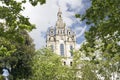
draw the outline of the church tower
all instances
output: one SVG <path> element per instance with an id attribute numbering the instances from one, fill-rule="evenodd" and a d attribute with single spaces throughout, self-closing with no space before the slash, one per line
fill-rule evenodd
<path id="1" fill-rule="evenodd" d="M 57 19 L 55 27 L 50 27 L 47 32 L 46 42 L 46 46 L 51 48 L 53 52 L 63 57 L 63 64 L 66 65 L 72 65 L 72 59 L 73 53 L 72 55 L 72 50 L 75 49 L 76 45 L 76 36 L 74 32 L 70 29 L 70 27 L 69 29 L 63 21 L 62 17 L 62 13 L 59 7 L 59 10 L 57 14 Z"/>

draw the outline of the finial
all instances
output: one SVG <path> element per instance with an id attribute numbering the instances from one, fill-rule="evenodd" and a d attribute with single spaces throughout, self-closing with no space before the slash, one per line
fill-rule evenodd
<path id="1" fill-rule="evenodd" d="M 62 13 L 60 7 L 59 8 L 57 16 L 60 18 L 61 18 Z"/>
<path id="2" fill-rule="evenodd" d="M 56 26 L 59 27 L 64 28 L 65 27 L 65 23 L 64 25 L 62 18 L 62 13 L 60 7 L 59 8 L 57 15 L 58 19 L 56 23 Z"/>
<path id="3" fill-rule="evenodd" d="M 59 5 L 59 11 L 57 12 L 61 12 L 61 9 Z"/>

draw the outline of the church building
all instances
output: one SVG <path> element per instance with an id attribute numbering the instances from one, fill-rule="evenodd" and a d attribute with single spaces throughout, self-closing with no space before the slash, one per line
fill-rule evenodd
<path id="1" fill-rule="evenodd" d="M 74 32 L 68 27 L 66 25 L 63 21 L 62 17 L 62 13 L 59 7 L 59 10 L 57 14 L 57 19 L 55 27 L 50 27 L 47 32 L 46 42 L 46 46 L 51 48 L 53 52 L 63 57 L 63 63 L 64 65 L 68 65 L 72 66 L 72 57 L 73 55 L 72 50 L 75 49 L 76 45 L 76 37 L 75 32 Z"/>

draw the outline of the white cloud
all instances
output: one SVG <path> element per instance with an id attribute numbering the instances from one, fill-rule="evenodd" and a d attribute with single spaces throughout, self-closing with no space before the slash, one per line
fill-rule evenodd
<path id="1" fill-rule="evenodd" d="M 22 12 L 22 14 L 29 17 L 30 18 L 30 22 L 36 25 L 36 29 L 35 29 L 31 32 L 30 33 L 31 37 L 33 38 L 34 42 L 36 45 L 36 49 L 38 49 L 44 46 L 45 46 L 45 39 L 42 35 L 41 37 L 42 34 L 40 33 L 43 32 L 47 31 L 48 27 L 52 26 L 56 26 L 55 25 L 57 18 L 57 14 L 59 6 L 60 7 L 62 11 L 63 15 L 62 14 L 63 18 L 63 19 L 67 26 L 71 26 L 74 22 L 74 20 L 69 17 L 74 16 L 74 14 L 82 8 L 83 8 L 84 5 L 82 4 L 82 0 L 47 0 L 46 3 L 46 4 L 35 6 L 36 7 L 30 6 L 32 5 L 28 3 L 22 6 L 25 6 L 26 10 L 25 8 L 24 12 Z M 73 11 L 71 12 L 66 10 L 70 7 L 68 7 L 67 4 L 71 4 L 70 5 L 71 8 L 76 9 L 77 9 L 77 11 Z M 85 26 L 82 30 L 81 34 L 77 35 L 77 37 L 82 35 L 86 28 Z"/>
<path id="2" fill-rule="evenodd" d="M 78 30 L 81 29 L 81 30 L 80 34 L 76 34 L 76 37 L 81 37 L 84 33 L 87 27 L 85 24 L 84 28 L 80 27 L 75 28 Z"/>

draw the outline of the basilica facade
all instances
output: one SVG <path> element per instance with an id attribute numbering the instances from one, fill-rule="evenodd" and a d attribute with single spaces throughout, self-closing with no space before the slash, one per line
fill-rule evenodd
<path id="1" fill-rule="evenodd" d="M 73 51 L 76 47 L 76 37 L 75 32 L 74 32 L 68 27 L 66 25 L 63 21 L 62 17 L 62 13 L 59 7 L 59 10 L 57 14 L 57 19 L 55 27 L 50 27 L 47 32 L 46 42 L 46 46 L 50 48 L 53 52 L 63 57 L 63 58 L 62 60 L 64 65 L 68 65 L 72 66 L 72 59 L 73 53 L 72 53 Z"/>

